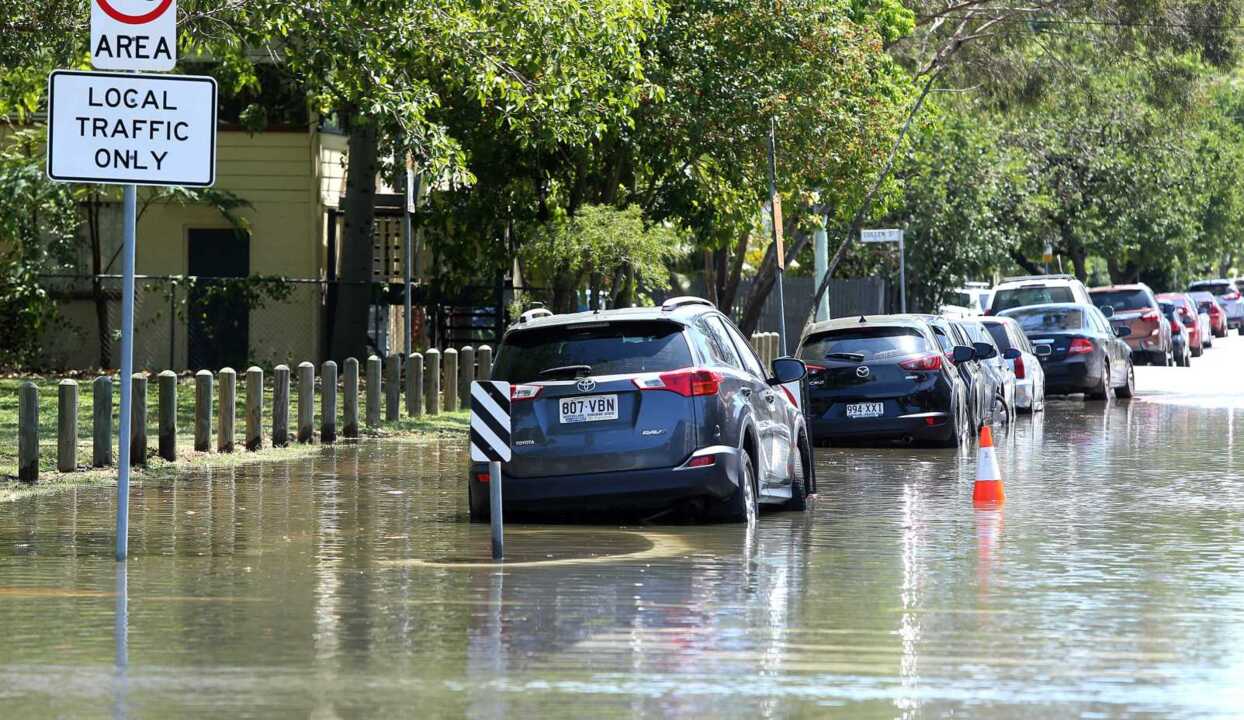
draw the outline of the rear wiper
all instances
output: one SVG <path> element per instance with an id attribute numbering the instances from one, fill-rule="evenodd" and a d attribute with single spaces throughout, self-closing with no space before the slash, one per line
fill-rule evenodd
<path id="1" fill-rule="evenodd" d="M 825 355 L 826 359 L 834 359 L 855 362 L 864 362 L 864 355 L 861 353 L 839 352 L 832 352 Z"/>
<path id="2" fill-rule="evenodd" d="M 572 365 L 556 367 L 543 370 L 538 373 L 541 377 L 561 375 L 568 374 L 572 377 L 582 377 L 590 375 L 592 369 L 590 365 L 582 364 L 577 365 Z"/>

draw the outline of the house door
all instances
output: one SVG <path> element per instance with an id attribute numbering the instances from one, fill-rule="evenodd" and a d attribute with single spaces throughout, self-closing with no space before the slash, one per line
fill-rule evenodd
<path id="1" fill-rule="evenodd" d="M 191 369 L 207 369 L 214 372 L 224 367 L 232 367 L 240 372 L 248 365 L 249 329 L 249 308 L 243 289 L 227 282 L 225 278 L 245 277 L 249 275 L 249 234 L 231 229 L 191 229 L 188 233 L 188 273 L 199 278 L 189 296 L 188 364 Z"/>

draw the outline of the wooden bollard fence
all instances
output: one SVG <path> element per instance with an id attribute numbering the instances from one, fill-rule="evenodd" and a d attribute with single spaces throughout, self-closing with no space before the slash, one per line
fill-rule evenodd
<path id="1" fill-rule="evenodd" d="M 385 358 L 385 384 L 384 388 L 385 396 L 385 420 L 391 422 L 400 420 L 401 364 L 402 357 L 400 353 L 393 353 Z"/>
<path id="2" fill-rule="evenodd" d="M 366 422 L 369 427 L 379 427 L 381 414 L 380 410 L 381 396 L 381 360 L 377 355 L 372 355 L 367 358 L 366 373 Z"/>
<path id="3" fill-rule="evenodd" d="M 338 369 L 335 361 L 329 360 L 322 363 L 321 374 L 321 443 L 334 443 L 337 437 L 337 391 Z"/>
<path id="4" fill-rule="evenodd" d="M 264 390 L 262 369 L 256 366 L 250 366 L 246 372 L 246 414 L 245 447 L 248 451 L 256 451 L 262 449 L 263 441 L 263 398 Z"/>
<path id="5" fill-rule="evenodd" d="M 492 348 L 487 345 L 481 345 L 477 350 L 477 365 L 476 380 L 483 381 L 491 380 L 492 356 Z"/>
<path id="6" fill-rule="evenodd" d="M 314 366 L 309 362 L 304 361 L 298 365 L 298 420 L 297 439 L 299 443 L 313 443 L 314 401 Z"/>
<path id="7" fill-rule="evenodd" d="M 230 453 L 234 451 L 236 410 L 236 371 L 231 368 L 225 367 L 218 373 L 219 385 L 217 433 L 217 451 L 224 453 Z"/>
<path id="8" fill-rule="evenodd" d="M 359 384 L 359 364 L 356 358 L 351 357 L 344 360 L 343 395 L 343 433 L 345 437 L 352 438 L 359 437 L 359 417 L 358 406 Z"/>
<path id="9" fill-rule="evenodd" d="M 442 358 L 444 365 L 444 394 L 443 407 L 446 412 L 451 412 L 458 409 L 458 351 L 453 348 L 449 348 L 444 351 Z"/>
<path id="10" fill-rule="evenodd" d="M 161 458 L 168 461 L 175 461 L 177 457 L 177 374 L 170 370 L 160 372 L 157 379 L 158 387 L 158 403 L 157 418 L 158 450 Z"/>
<path id="11" fill-rule="evenodd" d="M 93 435 L 92 466 L 97 467 L 104 467 L 112 464 L 112 378 L 107 376 L 99 376 L 93 382 Z"/>
<path id="12" fill-rule="evenodd" d="M 20 482 L 33 483 L 38 480 L 39 470 L 38 409 L 38 388 L 33 382 L 26 381 L 19 388 L 18 429 L 18 472 Z"/>
<path id="13" fill-rule="evenodd" d="M 142 466 L 147 464 L 146 456 L 147 448 L 147 427 L 148 423 L 147 410 L 147 393 L 148 379 L 145 373 L 136 373 L 132 376 L 131 445 L 130 455 L 132 464 Z"/>
<path id="14" fill-rule="evenodd" d="M 438 349 L 432 348 L 425 353 L 425 410 L 428 415 L 438 415 L 440 410 L 440 383 L 441 355 Z"/>
<path id="15" fill-rule="evenodd" d="M 288 444 L 289 436 L 289 408 L 290 370 L 287 365 L 281 364 L 274 367 L 274 391 L 272 415 L 272 442 L 274 447 L 283 447 Z"/>
<path id="16" fill-rule="evenodd" d="M 475 380 L 475 349 L 470 346 L 465 346 L 460 350 L 459 357 L 460 362 L 458 384 L 458 394 L 460 401 L 460 409 L 470 409 L 470 383 Z"/>
<path id="17" fill-rule="evenodd" d="M 407 360 L 406 367 L 406 411 L 408 417 L 419 417 L 423 414 L 424 408 L 423 392 L 424 356 L 419 353 L 411 353 Z"/>
<path id="18" fill-rule="evenodd" d="M 57 469 L 61 472 L 70 472 L 76 469 L 77 461 L 78 382 L 70 379 L 63 379 L 58 386 L 58 440 Z"/>
<path id="19" fill-rule="evenodd" d="M 213 374 L 207 370 L 201 370 L 196 373 L 195 420 L 195 428 L 194 451 L 199 452 L 209 452 L 211 448 L 212 420 L 213 412 Z"/>

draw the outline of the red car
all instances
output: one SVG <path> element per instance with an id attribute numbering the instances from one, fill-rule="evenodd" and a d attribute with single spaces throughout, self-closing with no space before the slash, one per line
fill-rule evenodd
<path id="1" fill-rule="evenodd" d="M 1200 357 L 1204 351 L 1205 343 L 1199 317 L 1199 309 L 1195 301 L 1185 293 L 1164 293 L 1157 295 L 1157 300 L 1172 303 L 1175 307 L 1175 312 L 1179 322 L 1187 329 L 1189 344 L 1189 350 L 1192 357 Z M 1177 328 L 1172 327 L 1172 333 L 1178 333 Z"/>
<path id="2" fill-rule="evenodd" d="M 1220 338 L 1225 337 L 1228 331 L 1228 324 L 1226 311 L 1212 293 L 1204 291 L 1191 291 L 1190 295 L 1198 304 L 1198 308 L 1209 315 L 1212 336 Z"/>

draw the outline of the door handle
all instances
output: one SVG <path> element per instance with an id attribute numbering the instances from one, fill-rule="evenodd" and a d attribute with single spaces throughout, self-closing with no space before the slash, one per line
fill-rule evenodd
<path id="1" fill-rule="evenodd" d="M 740 391 L 744 397 L 750 397 L 753 392 L 752 388 L 748 387 L 743 387 Z"/>

